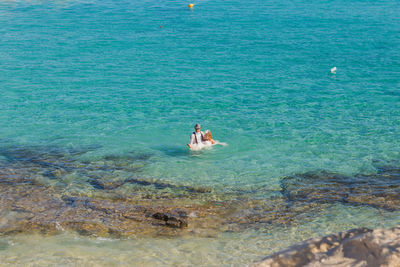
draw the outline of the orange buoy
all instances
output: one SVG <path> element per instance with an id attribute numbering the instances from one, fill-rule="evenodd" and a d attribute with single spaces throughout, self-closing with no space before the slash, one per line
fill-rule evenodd
<path id="1" fill-rule="evenodd" d="M 194 7 L 194 3 L 193 5 L 192 3 L 188 5 L 189 8 L 193 8 Z"/>

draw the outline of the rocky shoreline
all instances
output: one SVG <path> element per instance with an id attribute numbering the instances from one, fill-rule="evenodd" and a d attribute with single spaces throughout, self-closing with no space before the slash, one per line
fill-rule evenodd
<path id="1" fill-rule="evenodd" d="M 332 234 L 324 237 L 311 239 L 295 245 L 287 249 L 273 254 L 267 257 L 260 262 L 251 266 L 256 267 L 278 267 L 317 266 L 331 266 L 340 267 L 355 266 L 359 267 L 370 266 L 392 267 L 396 266 L 400 266 L 400 226 L 390 229 L 378 229 L 372 230 L 364 228 L 354 229 L 344 232 L 336 234 Z"/>
<path id="2" fill-rule="evenodd" d="M 251 193 L 235 192 L 217 192 L 211 188 L 173 183 L 141 177 L 141 170 L 151 159 L 151 155 L 133 153 L 123 156 L 108 156 L 95 161 L 80 160 L 78 156 L 86 151 L 64 151 L 53 148 L 36 148 L 12 147 L 0 151 L 0 234 L 31 233 L 54 234 L 64 231 L 75 231 L 80 234 L 87 235 L 122 238 L 133 236 L 157 236 L 161 235 L 174 236 L 187 235 L 214 236 L 223 232 L 251 229 L 264 229 L 284 225 L 293 226 L 312 219 L 316 213 L 335 203 L 355 206 L 364 205 L 389 212 L 400 210 L 400 168 L 391 166 L 379 166 L 375 174 L 359 174 L 348 176 L 322 171 L 318 171 L 283 177 L 279 194 L 273 194 L 266 188 L 257 188 L 257 196 L 265 195 L 265 198 L 253 197 Z"/>

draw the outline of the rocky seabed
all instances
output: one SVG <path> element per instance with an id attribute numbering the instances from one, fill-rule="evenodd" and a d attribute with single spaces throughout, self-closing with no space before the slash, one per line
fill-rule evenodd
<path id="1" fill-rule="evenodd" d="M 389 212 L 400 210 L 400 168 L 395 164 L 382 164 L 376 167 L 376 173 L 368 174 L 343 175 L 325 171 L 317 171 L 282 177 L 280 182 L 281 189 L 279 194 L 270 194 L 269 189 L 257 188 L 257 196 L 265 194 L 266 198 L 252 197 L 252 193 L 218 191 L 212 188 L 179 184 L 143 177 L 141 171 L 152 159 L 152 155 L 131 153 L 123 156 L 109 156 L 93 161 L 86 161 L 78 158 L 88 151 L 71 150 L 67 151 L 53 148 L 43 148 L 10 147 L 2 149 L 0 161 L 0 234 L 5 235 L 24 233 L 56 234 L 65 231 L 74 231 L 80 234 L 104 237 L 127 238 L 134 236 L 176 236 L 187 235 L 212 236 L 225 231 L 240 231 L 251 228 L 258 229 L 286 225 L 300 224 L 328 206 L 337 203 L 355 206 L 364 205 Z M 320 264 L 336 266 L 393 266 L 398 263 L 399 227 L 389 230 L 377 230 L 359 229 L 325 237 L 321 239 L 313 239 L 267 258 L 257 266 L 316 266 Z"/>

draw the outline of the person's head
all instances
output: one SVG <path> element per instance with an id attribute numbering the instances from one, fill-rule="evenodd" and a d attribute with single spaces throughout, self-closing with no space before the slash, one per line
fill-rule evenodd
<path id="1" fill-rule="evenodd" d="M 200 124 L 196 124 L 194 127 L 196 132 L 199 132 L 201 129 L 201 125 Z"/>
<path id="2" fill-rule="evenodd" d="M 204 132 L 204 138 L 205 140 L 209 140 L 213 138 L 212 137 L 211 131 L 207 130 Z"/>

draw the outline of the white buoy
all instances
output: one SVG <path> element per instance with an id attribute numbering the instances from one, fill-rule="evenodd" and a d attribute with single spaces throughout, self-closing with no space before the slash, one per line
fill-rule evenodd
<path id="1" fill-rule="evenodd" d="M 338 67 L 334 67 L 333 68 L 332 67 L 330 71 L 332 72 L 330 73 L 336 74 L 337 68 Z"/>

